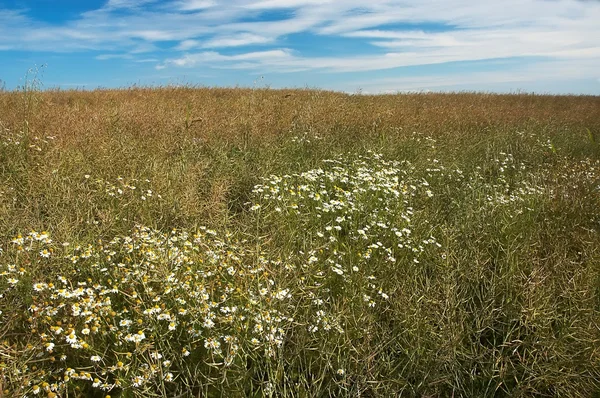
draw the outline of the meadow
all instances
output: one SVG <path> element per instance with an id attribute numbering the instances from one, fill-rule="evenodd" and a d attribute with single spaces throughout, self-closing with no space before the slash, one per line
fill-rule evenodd
<path id="1" fill-rule="evenodd" d="M 440 94 L 352 95 L 308 89 L 289 90 L 177 87 L 82 91 L 38 90 L 35 81 L 14 92 L 0 92 L 0 397 L 328 397 L 600 397 L 600 97 L 469 93 Z"/>

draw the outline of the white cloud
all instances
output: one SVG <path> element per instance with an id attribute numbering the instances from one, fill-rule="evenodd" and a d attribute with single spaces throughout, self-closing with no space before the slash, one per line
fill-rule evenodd
<path id="1" fill-rule="evenodd" d="M 516 65 L 501 71 L 471 72 L 459 72 L 444 74 L 425 73 L 418 76 L 375 79 L 346 82 L 343 87 L 333 87 L 342 90 L 349 87 L 360 87 L 364 90 L 373 93 L 417 91 L 431 90 L 440 91 L 454 90 L 458 87 L 489 87 L 502 84 L 506 87 L 512 84 L 515 89 L 524 83 L 584 80 L 588 80 L 597 73 L 596 62 L 578 61 L 562 61 L 558 62 L 548 61 L 541 61 L 526 65 Z"/>
<path id="2" fill-rule="evenodd" d="M 100 54 L 95 57 L 95 59 L 99 60 L 103 60 L 122 59 L 132 59 L 133 57 L 129 54 Z"/>
<path id="3" fill-rule="evenodd" d="M 209 51 L 191 54 L 186 54 L 179 58 L 171 59 L 167 59 L 163 65 L 157 66 L 157 69 L 162 69 L 167 66 L 171 65 L 190 68 L 202 65 L 210 65 L 216 62 L 225 62 L 229 63 L 239 61 L 246 62 L 250 61 L 249 65 L 256 66 L 268 61 L 266 60 L 286 59 L 290 57 L 290 50 L 282 49 L 277 50 L 260 51 L 233 55 L 223 55 L 217 52 Z M 231 65 L 235 67 L 240 65 Z"/>
<path id="4" fill-rule="evenodd" d="M 133 9 L 138 8 L 157 1 L 158 0 L 109 0 L 104 7 L 107 9 Z"/>
<path id="5" fill-rule="evenodd" d="M 159 61 L 157 58 L 145 58 L 143 59 L 135 59 L 134 62 L 139 63 L 155 63 Z"/>
<path id="6" fill-rule="evenodd" d="M 139 38 L 149 42 L 164 41 L 174 40 L 176 36 L 173 32 L 157 30 L 147 29 L 142 30 L 133 30 L 127 33 L 132 38 Z"/>
<path id="7" fill-rule="evenodd" d="M 198 48 L 201 46 L 201 42 L 197 40 L 187 39 L 189 40 L 184 40 L 180 42 L 178 46 L 175 47 L 176 50 L 182 51 L 186 51 L 194 48 Z"/>
<path id="8" fill-rule="evenodd" d="M 184 1 L 180 1 L 176 3 L 179 10 L 186 11 L 193 11 L 206 9 L 217 5 L 215 1 L 209 0 L 188 0 Z"/>
<path id="9" fill-rule="evenodd" d="M 334 0 L 263 0 L 261 1 L 250 2 L 245 6 L 249 9 L 273 9 L 296 8 L 310 6 L 316 6 L 326 4 L 332 4 Z"/>
<path id="10" fill-rule="evenodd" d="M 268 37 L 247 33 L 241 33 L 243 34 L 229 36 L 219 37 L 214 38 L 209 40 L 202 45 L 202 47 L 207 48 L 217 48 L 232 47 L 245 46 L 255 44 L 264 44 L 273 41 L 273 39 Z"/>

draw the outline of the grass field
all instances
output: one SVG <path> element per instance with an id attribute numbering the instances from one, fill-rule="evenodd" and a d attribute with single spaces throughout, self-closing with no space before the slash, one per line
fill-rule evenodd
<path id="1" fill-rule="evenodd" d="M 587 397 L 600 396 L 600 97 L 473 94 L 418 94 L 367 96 L 310 90 L 176 88 L 40 92 L 31 84 L 22 91 L 0 93 L 0 396 L 97 397 L 261 397 L 392 397 Z"/>

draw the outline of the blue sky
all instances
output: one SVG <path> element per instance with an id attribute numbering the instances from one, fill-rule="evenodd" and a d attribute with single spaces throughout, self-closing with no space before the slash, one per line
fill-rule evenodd
<path id="1" fill-rule="evenodd" d="M 600 2 L 595 0 L 359 0 L 172 0 L 0 0 L 0 78 L 10 90 L 19 86 L 29 68 L 45 64 L 42 79 L 45 87 L 77 88 L 120 87 L 139 85 L 196 84 L 205 86 L 310 87 L 362 93 L 475 90 L 479 91 L 600 94 Z"/>

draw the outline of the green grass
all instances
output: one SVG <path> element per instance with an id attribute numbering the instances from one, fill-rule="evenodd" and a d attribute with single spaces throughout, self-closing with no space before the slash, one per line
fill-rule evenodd
<path id="1" fill-rule="evenodd" d="M 23 92 L 0 93 L 0 396 L 75 396 L 228 396 L 374 396 L 590 397 L 600 394 L 600 152 L 596 139 L 600 126 L 599 97 L 505 96 L 466 93 L 380 96 L 353 96 L 317 91 L 168 88 L 78 92 L 39 92 L 30 87 Z"/>

